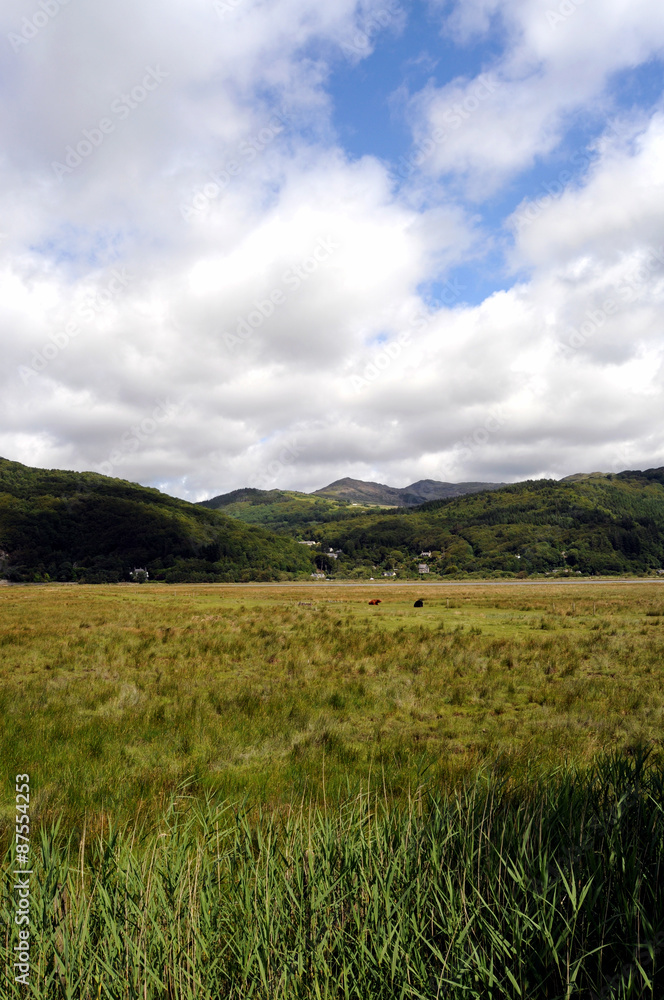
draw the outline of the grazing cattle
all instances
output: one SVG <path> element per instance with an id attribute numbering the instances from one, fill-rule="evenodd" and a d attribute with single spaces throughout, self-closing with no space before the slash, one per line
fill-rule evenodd
<path id="1" fill-rule="evenodd" d="M 422 599 L 418 599 L 414 604 L 414 607 L 419 608 L 419 607 L 423 607 L 423 601 Z"/>
<path id="2" fill-rule="evenodd" d="M 381 603 L 381 599 L 373 599 L 368 602 L 370 606 L 371 605 L 377 605 Z"/>

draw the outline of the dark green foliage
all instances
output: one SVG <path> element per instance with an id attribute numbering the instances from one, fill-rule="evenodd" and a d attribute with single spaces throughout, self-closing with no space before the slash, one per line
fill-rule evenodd
<path id="1" fill-rule="evenodd" d="M 111 582 L 126 579 L 131 568 L 148 568 L 151 578 L 174 582 L 221 582 L 286 579 L 294 575 L 308 576 L 314 567 L 339 577 L 380 575 L 382 571 L 397 571 L 400 578 L 417 577 L 421 551 L 433 575 L 511 576 L 558 572 L 588 575 L 643 574 L 664 566 L 664 469 L 582 477 L 566 481 L 536 480 L 407 508 L 381 509 L 353 506 L 346 501 L 284 491 L 241 490 L 202 504 L 190 504 L 138 485 L 97 475 L 39 470 L 0 460 L 0 547 L 10 554 L 3 571 L 13 580 L 83 580 L 87 582 Z M 321 545 L 314 553 L 290 540 L 312 539 Z M 337 561 L 324 554 L 329 547 L 342 552 Z"/>
<path id="2" fill-rule="evenodd" d="M 417 508 L 365 513 L 345 519 L 310 525 L 309 536 L 327 546 L 342 549 L 345 559 L 339 562 L 340 568 L 364 564 L 384 569 L 399 568 L 401 576 L 415 573 L 421 550 L 433 552 L 427 560 L 432 571 L 441 574 L 452 572 L 486 575 L 569 572 L 587 575 L 635 573 L 641 574 L 664 566 L 664 469 L 625 473 L 615 476 L 600 476 L 573 482 L 546 480 L 528 481 L 492 491 L 424 504 Z"/>
<path id="3" fill-rule="evenodd" d="M 664 995 L 664 778 L 661 765 L 638 750 L 631 756 L 614 755 L 585 772 L 565 769 L 556 776 L 519 785 L 498 764 L 451 795 L 437 788 L 418 789 L 405 807 L 376 797 L 374 788 L 322 805 L 296 804 L 283 815 L 250 816 L 223 803 L 176 799 L 157 829 L 111 830 L 81 845 L 56 830 L 35 837 L 31 882 L 32 922 L 31 930 L 32 988 L 6 981 L 4 996 L 67 1000 L 74 997 L 114 1000 L 321 1000 L 570 1000 L 657 1000 Z M 0 940 L 0 962 L 8 969 L 17 939 L 11 918 L 15 905 L 8 853 L 0 889 L 0 910 L 7 932 Z"/>
<path id="4" fill-rule="evenodd" d="M 133 568 L 145 568 L 152 580 L 204 582 L 246 580 L 278 580 L 311 573 L 312 562 L 308 552 L 288 538 L 276 536 L 263 528 L 247 526 L 216 512 L 132 483 L 95 474 L 33 469 L 0 458 L 0 550 L 7 554 L 3 558 L 5 575 L 12 581 L 39 581 L 48 580 L 99 583 L 128 580 Z"/>
<path id="5" fill-rule="evenodd" d="M 226 514 L 250 524 L 260 524 L 272 530 L 302 538 L 308 537 L 307 530 L 309 525 L 354 517 L 374 508 L 370 506 L 353 506 L 344 499 L 324 497 L 291 491 L 272 490 L 266 491 L 248 488 L 239 490 L 201 502 L 197 506 L 223 510 Z"/>

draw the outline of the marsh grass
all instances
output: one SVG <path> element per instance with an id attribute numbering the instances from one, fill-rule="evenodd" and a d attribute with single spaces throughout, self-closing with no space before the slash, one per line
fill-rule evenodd
<path id="1" fill-rule="evenodd" d="M 368 607 L 368 587 L 17 587 L 0 590 L 0 745 L 4 778 L 0 824 L 2 865 L 0 962 L 8 970 L 15 938 L 11 881 L 14 774 L 31 774 L 32 875 L 32 986 L 19 994 L 9 978 L 0 983 L 1 1000 L 29 996 L 43 1000 L 223 1000 L 517 998 L 659 999 L 664 993 L 663 783 L 662 592 L 657 584 L 585 586 L 555 588 L 448 588 L 427 587 L 424 609 L 413 609 L 414 589 L 385 586 L 380 607 Z"/>
<path id="2" fill-rule="evenodd" d="M 611 755 L 586 771 L 566 766 L 546 780 L 515 781 L 485 768 L 450 794 L 430 784 L 397 804 L 387 796 L 382 782 L 316 807 L 303 802 L 256 815 L 209 796 L 204 801 L 181 791 L 154 825 L 136 824 L 104 831 L 84 844 L 57 827 L 43 831 L 33 862 L 32 987 L 26 990 L 7 982 L 3 996 L 61 1000 L 187 1000 L 337 998 L 360 1000 L 543 998 L 660 998 L 664 989 L 664 874 L 662 870 L 664 779 L 661 762 L 640 753 Z M 13 945 L 11 885 L 5 874 L 0 899 L 4 928 L 0 944 L 0 960 L 8 966 Z"/>
<path id="3" fill-rule="evenodd" d="M 0 752 L 4 770 L 0 806 L 0 844 L 11 826 L 14 773 L 33 775 L 33 821 L 61 819 L 65 829 L 100 829 L 110 816 L 117 823 L 161 813 L 180 782 L 190 779 L 192 794 L 212 794 L 274 808 L 297 797 L 322 801 L 323 778 L 333 798 L 379 769 L 391 796 L 402 797 L 425 779 L 451 787 L 483 763 L 500 758 L 513 773 L 552 769 L 562 761 L 588 762 L 602 750 L 660 744 L 664 727 L 662 592 L 658 583 L 638 585 L 426 589 L 425 608 L 413 609 L 413 588 L 383 586 L 379 608 L 367 606 L 373 591 L 365 587 L 267 587 L 197 586 L 11 587 L 0 591 Z"/>

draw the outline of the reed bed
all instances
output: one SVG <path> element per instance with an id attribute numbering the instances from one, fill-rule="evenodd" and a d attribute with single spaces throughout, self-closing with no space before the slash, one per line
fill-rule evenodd
<path id="1" fill-rule="evenodd" d="M 642 750 L 605 756 L 586 769 L 566 765 L 553 775 L 516 782 L 496 769 L 483 771 L 451 792 L 429 786 L 399 803 L 369 787 L 320 806 L 305 803 L 260 815 L 223 801 L 176 795 L 157 825 L 108 829 L 90 839 L 54 827 L 43 830 L 32 863 L 32 986 L 0 985 L 1 997 L 64 1000 L 293 1000 L 297 998 L 359 1000 L 546 998 L 661 998 L 664 994 L 664 875 L 662 871 L 664 771 L 661 759 Z M 4 860 L 0 901 L 4 930 L 0 943 L 0 962 L 9 969 L 14 941 L 9 851 Z"/>

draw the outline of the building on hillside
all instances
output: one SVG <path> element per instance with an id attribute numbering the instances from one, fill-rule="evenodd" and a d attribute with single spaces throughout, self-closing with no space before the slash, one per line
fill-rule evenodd
<path id="1" fill-rule="evenodd" d="M 318 579 L 324 579 L 326 578 L 326 574 L 322 572 L 316 572 L 311 574 L 311 578 Z"/>
<path id="2" fill-rule="evenodd" d="M 419 565 L 418 563 L 418 572 L 421 574 L 427 574 L 431 571 L 430 570 L 428 565 L 424 563 L 420 563 Z"/>
<path id="3" fill-rule="evenodd" d="M 429 551 L 422 551 L 420 554 L 421 559 L 422 557 L 431 558 L 433 552 Z"/>
<path id="4" fill-rule="evenodd" d="M 314 546 L 318 543 L 317 542 L 313 540 L 300 540 L 299 543 L 305 545 L 310 546 Z"/>

